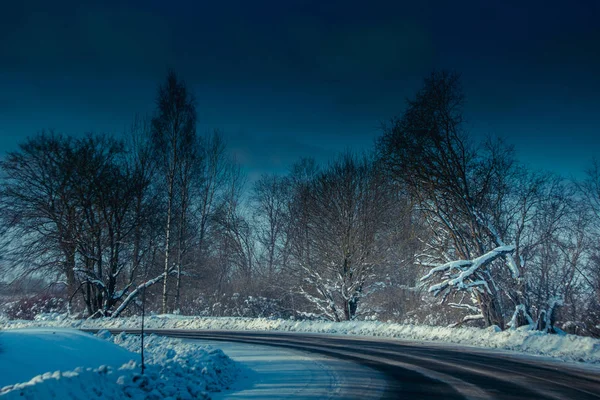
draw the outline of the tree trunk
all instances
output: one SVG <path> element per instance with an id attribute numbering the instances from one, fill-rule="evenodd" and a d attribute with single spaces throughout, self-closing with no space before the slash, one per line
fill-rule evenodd
<path id="1" fill-rule="evenodd" d="M 477 298 L 483 317 L 484 322 L 487 327 L 495 325 L 504 330 L 504 319 L 501 310 L 493 296 L 487 293 L 478 293 Z"/>
<path id="2" fill-rule="evenodd" d="M 130 273 L 130 280 L 133 280 L 133 276 L 135 272 L 138 268 L 140 263 L 140 257 L 141 235 L 141 225 L 140 221 L 141 217 L 142 200 L 140 195 L 137 199 L 136 212 L 136 224 L 134 234 L 133 262 L 132 269 Z"/>
<path id="3" fill-rule="evenodd" d="M 175 305 L 175 310 L 179 311 L 180 307 L 180 303 L 181 281 L 181 274 L 182 252 L 182 229 L 180 226 L 178 241 L 178 249 L 176 265 L 176 282 Z"/>
<path id="4" fill-rule="evenodd" d="M 167 210 L 166 234 L 165 243 L 165 255 L 164 274 L 163 285 L 162 308 L 162 313 L 165 314 L 168 312 L 168 285 L 170 245 L 171 222 L 172 216 L 172 206 L 174 183 L 173 173 L 171 173 L 169 177 L 168 203 Z"/>
<path id="5" fill-rule="evenodd" d="M 65 272 L 67 284 L 67 290 L 68 298 L 71 299 L 74 295 L 77 289 L 76 285 L 75 270 L 74 272 L 75 266 L 75 249 L 69 250 L 67 256 L 67 260 L 65 268 Z"/>
<path id="6" fill-rule="evenodd" d="M 180 302 L 181 282 L 181 265 L 178 261 L 177 268 L 177 272 L 176 270 L 177 275 L 176 282 L 175 305 L 175 309 L 179 314 L 180 310 Z"/>
<path id="7" fill-rule="evenodd" d="M 180 311 L 181 276 L 181 270 L 183 254 L 184 247 L 185 223 L 185 219 L 187 207 L 187 183 L 184 181 L 183 186 L 182 200 L 180 216 L 180 223 L 178 235 L 178 245 L 177 264 L 177 268 L 175 303 L 175 310 Z"/>
<path id="8" fill-rule="evenodd" d="M 510 327 L 515 329 L 519 327 L 529 325 L 533 323 L 530 312 L 529 303 L 523 294 L 525 293 L 529 293 L 529 289 L 526 283 L 519 277 L 520 281 L 517 286 L 517 290 L 514 296 L 517 304 L 516 314 L 516 318 L 514 318 L 513 326 Z M 522 274 L 523 277 L 523 271 Z"/>
<path id="9" fill-rule="evenodd" d="M 358 306 L 358 299 L 353 298 L 344 302 L 344 317 L 346 321 L 350 321 L 354 319 Z"/>
<path id="10" fill-rule="evenodd" d="M 86 283 L 86 289 L 87 289 L 84 293 L 84 299 L 89 316 L 93 316 L 92 303 L 92 289 L 90 283 L 88 283 L 90 282 Z"/>
<path id="11" fill-rule="evenodd" d="M 360 295 L 362 292 L 362 286 L 360 286 L 357 291 L 357 293 L 350 298 L 350 300 L 344 302 L 344 306 L 345 318 L 348 322 L 355 318 L 359 303 L 360 299 Z"/>

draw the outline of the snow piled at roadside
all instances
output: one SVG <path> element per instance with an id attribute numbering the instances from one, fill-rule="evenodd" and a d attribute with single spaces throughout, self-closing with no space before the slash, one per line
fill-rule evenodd
<path id="1" fill-rule="evenodd" d="M 188 397 L 185 393 L 186 387 L 194 399 L 197 397 L 197 393 L 205 391 L 212 392 L 218 392 L 232 384 L 238 371 L 234 361 L 227 356 L 222 350 L 208 346 L 196 344 L 190 341 L 154 335 L 145 336 L 144 344 L 148 375 L 155 376 L 163 387 L 157 389 L 164 395 L 184 399 Z M 128 335 L 124 333 L 114 336 L 104 329 L 96 335 L 121 346 L 132 352 L 139 352 L 141 337 L 137 335 Z M 169 386 L 165 386 L 167 381 Z"/>
<path id="2" fill-rule="evenodd" d="M 269 331 L 357 335 L 406 340 L 439 342 L 506 350 L 558 358 L 564 360 L 600 364 L 600 340 L 573 335 L 551 335 L 536 331 L 514 330 L 500 331 L 496 329 L 456 328 L 416 325 L 406 325 L 373 321 L 332 322 L 322 321 L 302 321 L 258 318 L 210 317 L 193 317 L 170 315 L 157 315 L 146 318 L 146 328 L 151 329 L 228 330 L 239 331 Z M 94 329 L 140 329 L 140 317 L 112 319 L 80 320 L 65 319 L 52 321 L 8 321 L 0 325 L 6 328 L 30 326 L 57 326 Z"/>
<path id="3" fill-rule="evenodd" d="M 74 333 L 87 336 L 89 340 L 80 340 L 67 351 L 63 348 L 59 356 L 65 358 L 62 362 L 67 364 L 71 361 L 72 369 L 45 373 L 36 376 L 25 382 L 14 383 L 0 389 L 0 397 L 4 399 L 88 399 L 92 398 L 131 399 L 206 399 L 210 398 L 210 392 L 218 392 L 229 387 L 233 382 L 239 372 L 237 364 L 225 355 L 221 350 L 176 339 L 151 335 L 146 338 L 145 343 L 147 365 L 145 374 L 141 376 L 139 363 L 133 359 L 119 367 L 103 365 L 96 368 L 84 367 L 75 367 L 80 361 L 81 353 L 88 354 L 92 361 L 96 351 L 100 348 L 97 338 L 80 332 Z M 106 331 L 100 331 L 97 336 L 114 343 L 117 350 L 121 350 L 137 359 L 140 357 L 132 352 L 139 352 L 140 336 L 122 334 L 115 336 Z M 3 341 L 3 335 L 20 336 L 19 345 L 2 349 L 8 353 L 17 351 L 21 357 L 35 359 L 39 363 L 49 362 L 36 349 L 32 350 L 27 346 L 28 332 L 8 331 L 0 336 L 3 346 L 10 342 Z M 68 335 L 74 336 L 72 331 L 49 331 L 36 333 L 37 340 L 45 340 L 49 349 L 53 349 L 57 337 Z M 9 369 L 10 365 L 3 365 L 3 357 L 0 353 L 0 367 Z M 51 359 L 48 365 L 53 365 Z M 122 347 L 130 351 L 126 352 Z"/>
<path id="4" fill-rule="evenodd" d="M 97 368 L 102 365 L 118 368 L 133 359 L 139 359 L 137 355 L 121 347 L 78 330 L 66 329 L 53 329 L 41 328 L 4 331 L 0 333 L 0 388 L 17 383 L 27 382 L 35 376 L 54 371 L 70 371 L 77 367 L 86 368 Z"/>

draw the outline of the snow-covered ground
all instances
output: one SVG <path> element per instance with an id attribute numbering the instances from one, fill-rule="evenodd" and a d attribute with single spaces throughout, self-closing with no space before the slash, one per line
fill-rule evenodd
<path id="1" fill-rule="evenodd" d="M 0 364 L 2 373 L 0 375 L 0 388 L 17 383 L 27 382 L 36 376 L 49 372 L 73 370 L 78 367 L 85 368 L 97 368 L 103 365 L 113 368 L 118 368 L 132 360 L 140 359 L 137 355 L 121 347 L 79 331 L 73 330 L 25 329 L 0 333 Z"/>
<path id="2" fill-rule="evenodd" d="M 145 343 L 147 366 L 145 375 L 140 374 L 139 355 L 140 337 L 125 334 L 114 336 L 104 330 L 96 336 L 70 329 L 39 328 L 4 331 L 0 333 L 0 397 L 8 399 L 88 399 L 98 398 L 117 399 L 210 398 L 210 392 L 219 392 L 229 387 L 240 372 L 237 364 L 218 349 L 188 341 L 155 336 L 148 336 Z"/>
<path id="3" fill-rule="evenodd" d="M 191 317 L 168 315 L 146 317 L 146 327 L 154 329 L 190 329 L 203 330 L 208 329 L 246 331 L 271 331 L 359 335 L 417 341 L 429 341 L 507 350 L 523 353 L 553 357 L 565 360 L 600 364 L 600 340 L 572 335 L 551 335 L 535 331 L 516 330 L 498 331 L 494 329 L 454 328 L 417 325 L 407 325 L 370 321 L 336 322 L 314 321 L 302 321 L 255 318 L 225 318 Z M 8 321 L 0 322 L 0 328 L 8 329 L 35 326 L 46 326 L 101 329 L 117 329 L 126 328 L 137 329 L 141 326 L 139 317 L 112 319 L 76 320 L 57 318 L 35 321 Z"/>

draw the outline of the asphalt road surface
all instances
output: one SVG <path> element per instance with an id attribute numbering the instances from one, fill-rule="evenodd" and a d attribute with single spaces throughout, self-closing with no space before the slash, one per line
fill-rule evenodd
<path id="1" fill-rule="evenodd" d="M 361 337 L 289 333 L 176 330 L 145 330 L 148 334 L 152 333 L 174 337 L 210 341 L 221 341 L 281 347 L 310 353 L 332 359 L 347 361 L 376 370 L 385 382 L 369 381 L 370 388 L 360 390 L 360 379 L 348 379 L 346 384 L 358 386 L 341 392 L 343 398 L 424 399 L 572 399 L 577 400 L 600 399 L 600 369 L 575 365 L 540 357 L 515 355 L 510 353 L 476 348 Z M 331 398 L 341 398 L 339 394 L 332 393 Z M 140 333 L 136 330 L 124 330 L 131 333 Z M 117 334 L 123 330 L 112 330 Z"/>

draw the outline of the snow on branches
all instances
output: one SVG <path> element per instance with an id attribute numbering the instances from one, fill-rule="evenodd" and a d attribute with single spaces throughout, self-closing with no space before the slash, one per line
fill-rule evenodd
<path id="1" fill-rule="evenodd" d="M 485 267 L 497 259 L 510 254 L 515 250 L 515 246 L 500 246 L 488 252 L 481 256 L 471 260 L 458 260 L 439 265 L 434 265 L 427 274 L 420 279 L 421 283 L 430 280 L 441 275 L 442 281 L 429 287 L 428 291 L 436 296 L 440 294 L 444 290 L 453 288 L 457 290 L 470 290 L 483 287 L 489 293 L 490 291 L 488 283 L 481 273 Z"/>

